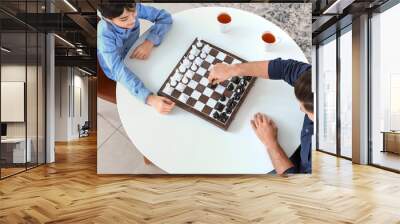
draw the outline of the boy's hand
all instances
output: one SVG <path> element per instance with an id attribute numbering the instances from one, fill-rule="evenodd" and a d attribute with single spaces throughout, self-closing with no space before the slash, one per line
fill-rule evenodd
<path id="1" fill-rule="evenodd" d="M 208 79 L 210 83 L 215 84 L 222 82 L 230 78 L 231 77 L 239 74 L 237 70 L 238 70 L 236 65 L 230 65 L 221 63 L 217 63 L 211 68 L 210 73 Z"/>
<path id="2" fill-rule="evenodd" d="M 147 40 L 146 39 L 143 43 L 136 47 L 130 57 L 131 59 L 136 58 L 142 60 L 144 60 L 148 58 L 149 57 L 152 50 L 154 46 L 154 45 L 151 41 Z"/>
<path id="3" fill-rule="evenodd" d="M 168 114 L 172 110 L 175 105 L 175 103 L 165 97 L 154 95 L 150 95 L 149 97 L 148 95 L 147 101 L 146 103 L 151 106 L 155 108 L 159 113 L 164 114 Z"/>
<path id="4" fill-rule="evenodd" d="M 278 130 L 274 122 L 268 117 L 264 114 L 258 113 L 257 114 L 256 113 L 251 121 L 251 123 L 252 127 L 257 136 L 261 141 L 267 148 L 272 148 L 277 146 L 278 144 L 277 138 L 278 132 Z"/>

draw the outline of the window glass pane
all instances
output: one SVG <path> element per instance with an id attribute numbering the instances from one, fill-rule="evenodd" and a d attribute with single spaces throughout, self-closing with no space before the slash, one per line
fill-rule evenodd
<path id="1" fill-rule="evenodd" d="M 399 108 L 400 84 L 400 68 L 398 59 L 398 55 L 400 51 L 400 33 L 392 27 L 398 27 L 398 21 L 400 21 L 400 4 L 397 5 L 382 13 L 373 16 L 371 20 L 372 38 L 372 67 L 371 82 L 372 94 L 371 98 L 372 142 L 372 163 L 393 169 L 400 170 L 400 112 Z"/>
<path id="2" fill-rule="evenodd" d="M 1 112 L 2 135 L 1 146 L 1 158 L 0 162 L 2 178 L 25 170 L 26 161 L 30 158 L 29 144 L 27 144 L 26 139 L 25 101 L 26 81 L 26 33 L 17 33 L 9 32 L 7 33 L 1 32 L 1 47 L 8 50 L 1 50 L 1 83 L 0 87 L 1 91 L 1 104 L 0 108 Z M 28 145 L 28 151 L 25 149 Z"/>
<path id="3" fill-rule="evenodd" d="M 320 45 L 318 49 L 318 94 L 318 113 L 319 137 L 318 144 L 319 149 L 327 152 L 336 153 L 336 40 L 333 40 L 323 45 Z"/>
<path id="4" fill-rule="evenodd" d="M 340 36 L 340 67 L 341 71 L 340 74 L 340 111 L 341 131 L 340 135 L 341 143 L 341 155 L 347 157 L 352 158 L 352 32 L 350 31 Z"/>

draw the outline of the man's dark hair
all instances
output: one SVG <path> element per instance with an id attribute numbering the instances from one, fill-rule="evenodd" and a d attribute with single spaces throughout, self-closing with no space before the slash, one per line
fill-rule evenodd
<path id="1" fill-rule="evenodd" d="M 103 16 L 109 19 L 112 19 L 117 17 L 123 14 L 125 8 L 126 9 L 131 11 L 136 9 L 136 3 L 132 0 L 102 0 L 102 1 L 99 5 L 99 10 Z"/>
<path id="2" fill-rule="evenodd" d="M 296 98 L 302 103 L 305 109 L 309 112 L 314 112 L 314 101 L 312 89 L 312 82 L 311 69 L 306 70 L 295 83 L 294 89 Z"/>

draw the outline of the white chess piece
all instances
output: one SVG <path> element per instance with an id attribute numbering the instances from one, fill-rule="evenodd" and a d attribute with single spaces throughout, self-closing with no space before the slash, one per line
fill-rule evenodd
<path id="1" fill-rule="evenodd" d="M 203 60 L 200 58 L 196 58 L 194 62 L 197 66 L 200 66 Z"/>
<path id="2" fill-rule="evenodd" d="M 186 70 L 186 69 L 185 65 L 181 64 L 179 67 L 179 71 L 180 73 L 184 73 Z"/>
<path id="3" fill-rule="evenodd" d="M 192 61 L 195 59 L 195 56 L 192 54 L 191 53 L 188 57 L 189 60 Z"/>
<path id="4" fill-rule="evenodd" d="M 184 78 L 183 76 L 182 83 L 187 84 L 188 84 L 189 80 L 186 76 Z"/>
<path id="5" fill-rule="evenodd" d="M 192 71 L 196 71 L 197 69 L 197 68 L 196 64 L 192 64 L 191 69 Z"/>
<path id="6" fill-rule="evenodd" d="M 200 54 L 200 58 L 205 59 L 207 56 L 208 55 L 204 52 L 203 52 Z"/>
<path id="7" fill-rule="evenodd" d="M 193 78 L 194 74 L 194 72 L 190 70 L 189 70 L 185 73 L 186 77 L 188 77 L 189 79 Z"/>
<path id="8" fill-rule="evenodd" d="M 170 80 L 170 84 L 173 88 L 174 87 L 177 85 L 177 82 L 172 76 Z"/>

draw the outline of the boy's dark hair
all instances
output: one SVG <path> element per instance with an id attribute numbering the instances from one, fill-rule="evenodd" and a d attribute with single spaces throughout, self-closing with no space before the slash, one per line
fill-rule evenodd
<path id="1" fill-rule="evenodd" d="M 296 98 L 301 102 L 302 102 L 305 109 L 309 112 L 314 112 L 314 101 L 312 89 L 312 82 L 311 69 L 306 70 L 295 83 L 294 89 Z"/>
<path id="2" fill-rule="evenodd" d="M 136 9 L 136 3 L 132 0 L 102 0 L 100 4 L 99 5 L 99 10 L 103 16 L 109 19 L 112 19 L 117 17 L 123 14 L 125 8 L 126 9 L 131 11 Z"/>

